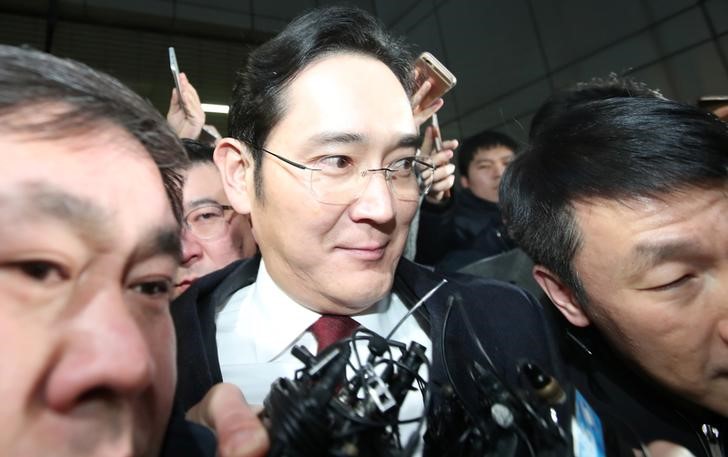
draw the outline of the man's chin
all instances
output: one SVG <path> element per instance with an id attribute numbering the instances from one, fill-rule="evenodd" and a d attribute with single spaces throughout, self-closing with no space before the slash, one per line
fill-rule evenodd
<path id="1" fill-rule="evenodd" d="M 344 303 L 347 309 L 352 310 L 356 313 L 361 312 L 369 308 L 391 292 L 393 281 L 393 274 L 368 275 L 360 274 L 353 274 L 342 288 L 336 291 L 341 303 Z"/>

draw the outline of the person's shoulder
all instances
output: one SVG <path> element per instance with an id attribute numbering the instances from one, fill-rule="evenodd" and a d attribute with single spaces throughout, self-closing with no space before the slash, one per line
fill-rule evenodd
<path id="1" fill-rule="evenodd" d="M 429 311 L 437 315 L 443 315 L 451 304 L 461 304 L 469 314 L 477 315 L 478 320 L 494 320 L 499 323 L 542 321 L 544 317 L 541 305 L 529 292 L 515 285 L 494 279 L 485 278 L 463 273 L 447 273 L 433 270 L 428 267 L 403 259 L 399 264 L 397 272 L 399 279 L 405 282 L 418 297 L 422 297 L 443 282 L 442 289 L 427 303 Z"/>
<path id="2" fill-rule="evenodd" d="M 186 420 L 175 406 L 169 421 L 162 450 L 160 452 L 160 457 L 211 457 L 215 455 L 217 444 L 215 436 L 210 429 Z"/>
<path id="3" fill-rule="evenodd" d="M 463 300 L 473 303 L 495 307 L 523 306 L 540 308 L 540 306 L 535 298 L 523 288 L 510 283 L 495 279 L 482 277 L 464 273 L 442 273 L 443 278 L 447 279 L 453 289 L 459 293 Z"/>
<path id="4" fill-rule="evenodd" d="M 257 272 L 260 261 L 260 257 L 257 256 L 235 261 L 223 268 L 210 273 L 200 278 L 191 285 L 188 289 L 175 299 L 173 303 L 192 302 L 197 302 L 204 297 L 209 296 L 222 288 L 234 288 L 240 284 L 253 281 Z"/>

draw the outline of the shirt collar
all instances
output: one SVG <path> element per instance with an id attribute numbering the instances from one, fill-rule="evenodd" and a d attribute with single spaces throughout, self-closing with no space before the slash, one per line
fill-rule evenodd
<path id="1" fill-rule="evenodd" d="M 265 262 L 261 260 L 256 280 L 251 287 L 248 303 L 243 306 L 238 317 L 238 331 L 250 336 L 250 340 L 255 342 L 256 359 L 260 361 L 269 361 L 290 350 L 291 345 L 299 339 L 321 315 L 299 304 L 286 294 L 274 281 L 266 269 Z M 386 336 L 406 312 L 406 308 L 393 310 L 391 306 L 391 293 L 360 314 L 350 316 L 364 327 L 382 336 Z"/>
<path id="2" fill-rule="evenodd" d="M 243 311 L 240 315 L 240 329 L 250 335 L 250 339 L 255 342 L 257 359 L 261 361 L 270 361 L 283 352 L 309 328 L 318 319 L 319 314 L 305 307 L 300 305 L 287 295 L 273 280 L 266 269 L 265 262 L 261 260 L 256 280 L 253 284 L 251 292 L 249 306 L 245 307 L 250 313 Z"/>

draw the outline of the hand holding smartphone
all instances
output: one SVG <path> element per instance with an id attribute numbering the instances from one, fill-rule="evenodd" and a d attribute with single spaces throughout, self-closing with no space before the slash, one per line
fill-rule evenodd
<path id="1" fill-rule="evenodd" d="M 434 140 L 435 146 L 435 152 L 441 151 L 443 147 L 441 134 L 439 126 L 439 122 L 436 112 L 432 116 L 432 125 L 435 130 L 435 136 Z"/>
<path id="2" fill-rule="evenodd" d="M 428 107 L 437 99 L 441 97 L 455 86 L 457 82 L 456 77 L 437 59 L 430 52 L 423 52 L 417 59 L 415 63 L 416 75 L 416 83 L 417 87 L 421 87 L 428 78 L 431 82 L 432 86 L 421 102 L 419 106 Z"/>

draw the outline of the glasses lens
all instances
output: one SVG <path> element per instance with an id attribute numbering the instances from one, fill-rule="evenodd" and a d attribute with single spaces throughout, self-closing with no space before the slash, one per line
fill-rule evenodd
<path id="1" fill-rule="evenodd" d="M 329 204 L 348 204 L 356 198 L 362 186 L 366 181 L 360 174 L 351 158 L 344 156 L 331 156 L 323 158 L 316 163 L 315 169 L 311 171 L 310 181 L 312 193 L 319 202 Z"/>
<path id="2" fill-rule="evenodd" d="M 407 201 L 418 201 L 421 196 L 430 190 L 434 177 L 433 171 L 433 166 L 425 160 L 412 157 L 406 157 L 393 162 L 388 168 L 390 170 L 390 181 L 393 192 L 399 199 Z"/>
<path id="3" fill-rule="evenodd" d="M 366 186 L 372 174 L 372 170 L 364 171 L 358 170 L 352 160 L 343 156 L 334 156 L 321 159 L 316 165 L 316 169 L 310 172 L 311 189 L 316 199 L 320 202 L 330 204 L 349 204 L 358 197 Z M 434 166 L 425 159 L 420 159 L 413 156 L 399 159 L 380 171 L 386 171 L 390 186 L 394 194 L 398 199 L 406 201 L 418 201 L 420 197 L 428 191 L 432 185 Z"/>
<path id="4" fill-rule="evenodd" d="M 213 238 L 222 234 L 225 222 L 224 217 L 224 212 L 222 207 L 218 205 L 213 205 L 196 208 L 188 213 L 185 219 L 186 224 L 194 235 L 201 239 L 206 239 Z"/>

